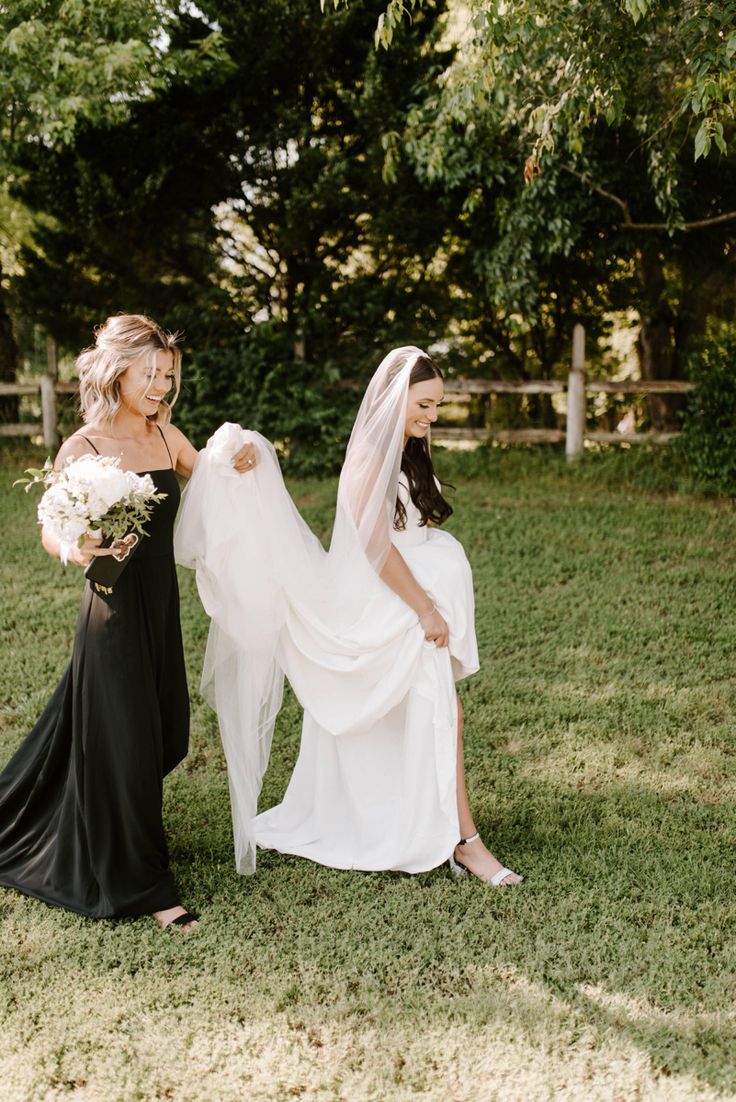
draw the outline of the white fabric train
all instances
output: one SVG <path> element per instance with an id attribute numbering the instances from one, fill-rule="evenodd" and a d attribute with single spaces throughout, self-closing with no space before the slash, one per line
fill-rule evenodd
<path id="1" fill-rule="evenodd" d="M 211 621 L 201 691 L 217 711 L 228 766 L 237 868 L 242 873 L 254 871 L 256 845 L 302 855 L 335 867 L 424 871 L 446 859 L 459 836 L 455 796 L 456 714 L 454 681 L 478 669 L 471 571 L 461 545 L 448 533 L 418 525 L 419 515 L 402 487 L 408 515 L 405 531 L 392 532 L 411 357 L 381 377 L 377 400 L 370 387 L 358 418 L 340 482 L 337 514 L 330 552 L 326 552 L 300 516 L 284 485 L 276 455 L 266 438 L 232 424 L 223 425 L 207 443 L 184 495 L 175 536 L 176 561 L 196 570 L 199 593 Z M 256 817 L 257 800 L 269 755 L 274 722 L 281 703 L 284 673 L 305 711 L 300 756 L 283 803 Z M 427 644 L 415 613 L 385 585 L 378 574 L 392 540 L 450 625 L 450 649 Z M 260 458 L 253 472 L 239 476 L 230 459 L 246 440 L 256 444 Z M 382 421 L 377 432 L 375 411 L 380 407 Z"/>

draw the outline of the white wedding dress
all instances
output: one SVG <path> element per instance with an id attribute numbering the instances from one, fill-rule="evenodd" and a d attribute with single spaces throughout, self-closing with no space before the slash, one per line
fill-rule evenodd
<path id="1" fill-rule="evenodd" d="M 339 483 L 335 523 L 329 551 L 325 551 L 297 511 L 285 487 L 276 454 L 266 439 L 232 424 L 221 426 L 201 453 L 183 499 L 175 536 L 176 561 L 196 570 L 198 589 L 211 622 L 201 690 L 216 710 L 228 765 L 237 869 L 244 874 L 255 870 L 256 846 L 299 855 L 336 868 L 425 872 L 447 859 L 459 838 L 456 798 L 457 713 L 454 682 L 478 670 L 471 571 L 462 547 L 450 533 L 424 526 L 400 476 L 410 372 L 421 350 L 407 347 L 390 352 L 374 374 L 357 415 Z M 286 676 L 305 711 L 300 754 L 282 804 L 257 815 L 257 802 Z M 449 649 L 427 642 L 415 612 L 382 581 L 380 574 L 392 542 L 449 625 Z M 254 472 L 239 476 L 231 466 L 232 455 L 248 440 L 256 445 L 259 457 Z M 405 531 L 392 529 L 397 493 L 401 493 L 407 515 Z"/>
<path id="2" fill-rule="evenodd" d="M 406 640 L 413 659 L 401 676 L 405 679 L 400 700 L 369 727 L 335 735 L 324 729 L 309 711 L 305 711 L 299 756 L 282 803 L 256 816 L 255 836 L 258 846 L 304 857 L 331 867 L 344 869 L 426 871 L 447 860 L 459 838 L 456 798 L 456 706 L 454 682 L 478 670 L 471 571 L 461 544 L 450 533 L 420 525 L 420 518 L 402 475 L 399 492 L 406 509 L 406 529 L 393 532 L 392 539 L 419 583 L 432 597 L 451 629 L 450 648 L 440 649 L 425 640 L 418 649 Z M 403 602 L 385 586 L 380 617 L 376 607 L 365 609 L 373 633 L 394 616 L 398 623 L 406 623 Z M 288 647 L 287 672 L 298 662 L 298 654 Z M 407 624 L 413 636 L 416 626 Z"/>

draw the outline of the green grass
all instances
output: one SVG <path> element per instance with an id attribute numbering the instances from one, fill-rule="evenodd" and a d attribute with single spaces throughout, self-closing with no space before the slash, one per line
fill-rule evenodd
<path id="1" fill-rule="evenodd" d="M 641 458 L 592 461 L 569 473 L 557 456 L 540 453 L 440 458 L 457 487 L 451 530 L 463 541 L 475 570 L 481 672 L 463 686 L 470 798 L 483 834 L 501 858 L 526 875 L 523 886 L 510 892 L 452 880 L 444 868 L 423 876 L 343 873 L 274 854 L 263 855 L 254 878 L 234 873 L 226 777 L 215 720 L 195 692 L 207 628 L 191 576 L 182 576 L 183 619 L 194 707 L 191 755 L 166 784 L 166 815 L 175 870 L 186 903 L 202 912 L 202 924 L 189 940 L 158 931 L 150 919 L 94 923 L 0 889 L 2 1099 L 344 1101 L 432 1099 L 437 1102 L 508 1100 L 707 1100 L 736 1097 L 736 965 L 734 884 L 735 794 L 736 514 L 728 504 L 677 494 L 660 458 L 648 474 Z M 34 456 L 6 448 L 0 469 L 1 580 L 0 758 L 4 761 L 35 720 L 69 656 L 81 577 L 49 561 L 38 544 L 32 501 L 9 483 Z M 300 713 L 289 698 L 277 731 L 262 807 L 280 799 L 298 748 Z M 293 486 L 306 516 L 319 531 L 328 531 L 335 484 L 312 482 Z"/>

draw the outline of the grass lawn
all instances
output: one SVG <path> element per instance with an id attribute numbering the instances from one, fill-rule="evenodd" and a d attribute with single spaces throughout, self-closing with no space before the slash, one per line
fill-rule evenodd
<path id="1" fill-rule="evenodd" d="M 646 491 L 628 473 L 647 459 L 624 457 L 611 467 L 591 460 L 571 474 L 555 456 L 493 455 L 437 461 L 454 475 L 456 513 L 447 526 L 463 541 L 475 572 L 481 672 L 463 685 L 470 798 L 483 834 L 501 858 L 526 876 L 521 888 L 501 891 L 452 880 L 446 868 L 421 876 L 337 872 L 273 853 L 262 856 L 256 876 L 242 879 L 234 872 L 226 774 L 214 717 L 196 693 L 207 626 L 191 576 L 182 574 L 183 623 L 194 707 L 191 755 L 167 782 L 165 809 L 173 862 L 185 903 L 202 913 L 201 926 L 189 939 L 159 931 L 150 919 L 94 923 L 0 888 L 0 1095 L 4 1101 L 62 1099 L 288 1102 L 580 1100 L 711 1100 L 736 1097 L 736 906 L 734 899 L 736 677 L 736 513 L 729 505 L 666 491 L 666 459 L 651 460 L 655 475 Z M 39 547 L 32 499 L 9 484 L 39 454 L 7 447 L 0 454 L 0 671 L 0 758 L 3 764 L 39 714 L 68 659 L 82 583 L 77 570 L 64 573 Z M 279 801 L 298 750 L 299 710 L 290 698 L 279 722 L 261 806 Z M 293 485 L 304 514 L 319 531 L 329 531 L 334 482 Z"/>

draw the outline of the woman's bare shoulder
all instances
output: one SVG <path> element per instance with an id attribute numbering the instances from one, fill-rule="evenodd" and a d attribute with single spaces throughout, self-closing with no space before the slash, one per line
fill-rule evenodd
<path id="1" fill-rule="evenodd" d="M 183 431 L 170 422 L 162 427 L 161 425 L 165 440 L 172 457 L 188 452 L 193 446 Z"/>
<path id="2" fill-rule="evenodd" d="M 188 442 L 187 438 L 183 432 L 175 425 L 171 422 L 159 427 L 161 427 L 166 440 L 169 445 L 174 444 L 178 446 Z"/>
<path id="3" fill-rule="evenodd" d="M 56 456 L 55 463 L 56 468 L 72 459 L 76 459 L 88 454 L 95 454 L 95 447 L 89 442 L 94 439 L 95 434 L 93 430 L 85 426 L 84 431 L 79 429 L 67 438 L 62 444 Z"/>

